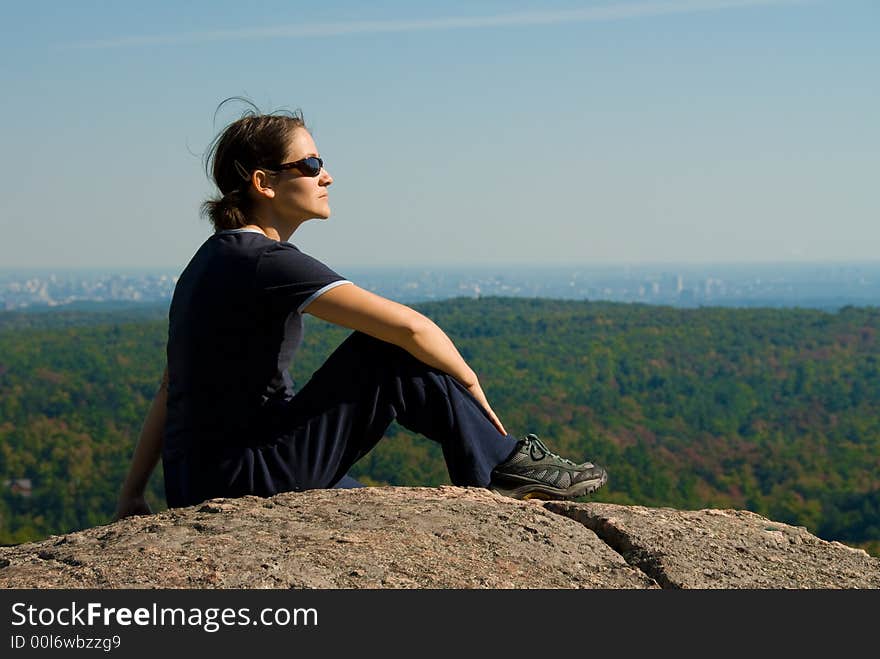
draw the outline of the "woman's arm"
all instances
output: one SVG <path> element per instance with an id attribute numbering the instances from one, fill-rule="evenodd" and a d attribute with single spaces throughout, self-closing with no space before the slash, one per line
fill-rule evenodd
<path id="1" fill-rule="evenodd" d="M 433 321 L 422 314 L 406 306 L 374 294 L 355 285 L 346 285 L 333 288 L 312 301 L 304 311 L 328 322 L 357 330 L 384 341 L 400 346 L 421 361 L 452 376 L 468 390 L 482 406 L 500 433 L 507 435 L 506 430 L 490 406 L 474 372 L 462 357 L 449 337 Z"/>
<path id="2" fill-rule="evenodd" d="M 500 433 L 506 436 L 508 434 L 502 423 L 491 407 L 474 372 L 461 356 L 451 340 L 440 327 L 427 318 L 400 345 L 421 361 L 451 375 L 465 386 L 486 411 L 489 417 Z"/>
<path id="3" fill-rule="evenodd" d="M 162 381 L 144 422 L 127 477 L 121 489 L 114 521 L 126 516 L 136 514 L 151 514 L 152 512 L 144 499 L 144 491 L 151 475 L 160 458 L 166 417 L 168 370 L 166 365 Z"/>

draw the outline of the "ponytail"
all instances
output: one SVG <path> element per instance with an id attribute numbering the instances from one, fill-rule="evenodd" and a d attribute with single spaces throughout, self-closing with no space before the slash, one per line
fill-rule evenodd
<path id="1" fill-rule="evenodd" d="M 207 200 L 201 205 L 201 215 L 208 218 L 214 226 L 215 232 L 243 227 L 250 223 L 247 216 L 249 208 L 249 201 L 245 192 L 240 188 L 218 197 Z"/>

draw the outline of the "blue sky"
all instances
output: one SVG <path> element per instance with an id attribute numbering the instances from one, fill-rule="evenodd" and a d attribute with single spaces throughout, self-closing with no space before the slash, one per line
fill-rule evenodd
<path id="1" fill-rule="evenodd" d="M 0 244 L 0 268 L 73 267 L 166 267 L 179 271 L 212 230 L 197 208 L 212 191 L 200 156 L 212 139 L 239 111 L 226 107 L 214 122 L 215 107 L 226 97 L 245 94 L 265 110 L 301 107 L 332 176 L 330 220 L 309 220 L 290 240 L 336 269 L 368 265 L 839 261 L 879 260 L 880 204 L 876 190 L 880 161 L 880 4 L 874 0 L 648 0 L 554 1 L 542 2 L 149 2 L 32 2 L 1 5 L 0 72 L 5 96 L 0 108 L 0 220 L 5 238 Z"/>

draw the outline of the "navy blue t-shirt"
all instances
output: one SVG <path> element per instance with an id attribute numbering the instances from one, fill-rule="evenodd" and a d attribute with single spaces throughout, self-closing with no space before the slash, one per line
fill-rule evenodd
<path id="1" fill-rule="evenodd" d="M 200 247 L 177 281 L 170 308 L 167 353 L 169 376 L 168 397 L 163 456 L 171 459 L 194 447 L 216 446 L 248 443 L 250 435 L 259 431 L 262 412 L 269 406 L 289 400 L 295 394 L 288 369 L 302 338 L 302 309 L 321 294 L 337 286 L 351 282 L 289 242 L 278 242 L 251 228 L 217 232 Z"/>

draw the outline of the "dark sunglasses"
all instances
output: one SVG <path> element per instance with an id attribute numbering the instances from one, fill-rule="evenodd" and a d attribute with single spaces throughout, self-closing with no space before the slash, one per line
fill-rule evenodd
<path id="1" fill-rule="evenodd" d="M 306 176 L 313 177 L 317 177 L 320 173 L 324 165 L 322 158 L 312 156 L 294 162 L 284 163 L 274 168 L 277 170 L 283 170 L 296 169 Z"/>

